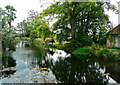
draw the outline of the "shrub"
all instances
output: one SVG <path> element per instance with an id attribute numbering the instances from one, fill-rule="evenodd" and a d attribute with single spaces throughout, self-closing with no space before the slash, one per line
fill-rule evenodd
<path id="1" fill-rule="evenodd" d="M 74 49 L 81 48 L 85 46 L 90 46 L 92 43 L 92 41 L 90 37 L 88 36 L 80 36 L 82 37 L 77 37 L 73 38 L 67 46 L 69 50 L 73 50 L 74 52 Z"/>
<path id="2" fill-rule="evenodd" d="M 79 48 L 75 50 L 74 50 L 73 54 L 76 55 L 83 55 L 84 56 L 92 54 L 91 53 L 91 49 L 86 47 L 87 48 Z"/>
<path id="3" fill-rule="evenodd" d="M 112 49 L 116 49 L 120 50 L 120 47 L 108 47 L 106 48 Z"/>
<path id="4" fill-rule="evenodd" d="M 115 59 L 115 55 L 110 51 L 106 48 L 102 50 L 101 49 L 98 53 L 97 51 L 97 56 L 102 57 L 108 59 Z"/>

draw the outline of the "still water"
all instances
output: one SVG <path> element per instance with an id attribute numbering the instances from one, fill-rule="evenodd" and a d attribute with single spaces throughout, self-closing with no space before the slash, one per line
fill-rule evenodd
<path id="1" fill-rule="evenodd" d="M 2 72 L 2 77 L 0 80 L 0 82 L 5 83 L 120 83 L 120 62 L 102 61 L 104 60 L 93 58 L 87 58 L 78 56 L 74 56 L 62 50 L 54 49 L 49 49 L 49 51 L 44 51 L 44 48 L 39 49 L 32 45 L 27 44 L 23 42 L 20 42 L 16 47 L 16 51 L 12 52 L 14 53 L 9 53 L 7 50 L 3 56 L 2 61 Z"/>

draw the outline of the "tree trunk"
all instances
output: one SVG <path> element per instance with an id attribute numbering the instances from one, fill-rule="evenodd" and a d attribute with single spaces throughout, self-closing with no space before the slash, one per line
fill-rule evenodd
<path id="1" fill-rule="evenodd" d="M 76 38 L 75 37 L 76 27 L 76 22 L 75 18 L 76 20 L 75 9 L 76 5 L 73 1 L 72 5 L 73 7 L 72 13 L 71 11 L 70 16 L 71 18 L 70 19 L 71 31 L 72 39 Z"/>
<path id="2" fill-rule="evenodd" d="M 72 38 L 76 37 L 75 36 L 76 25 L 75 24 L 75 18 L 73 16 L 70 21 L 71 29 Z"/>

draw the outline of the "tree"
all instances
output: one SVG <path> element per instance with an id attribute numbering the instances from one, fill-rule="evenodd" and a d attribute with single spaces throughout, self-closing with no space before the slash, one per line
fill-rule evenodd
<path id="1" fill-rule="evenodd" d="M 36 39 L 34 38 L 38 38 L 37 35 L 38 35 L 38 31 L 36 30 L 32 30 L 30 34 L 30 39 L 32 42 Z"/>
<path id="2" fill-rule="evenodd" d="M 10 28 L 11 28 L 11 22 L 14 21 L 15 17 L 16 19 L 16 14 L 15 13 L 16 11 L 14 7 L 9 5 L 8 5 L 4 8 L 6 8 L 7 18 L 8 23 Z"/>
<path id="3" fill-rule="evenodd" d="M 45 38 L 50 36 L 51 32 L 49 28 L 48 24 L 45 23 L 45 21 L 41 21 L 41 25 L 37 27 L 37 29 L 39 33 L 39 37 L 43 38 L 43 39 L 45 42 Z"/>
<path id="4" fill-rule="evenodd" d="M 15 49 L 15 41 L 16 43 L 15 38 L 16 34 L 13 26 L 12 25 L 11 26 L 12 20 L 13 22 L 16 17 L 14 11 L 15 13 L 15 11 L 14 7 L 13 7 L 9 5 L 8 5 L 4 8 L 6 8 L 6 10 L 2 10 L 0 7 L 0 29 L 3 35 L 2 36 L 2 41 L 3 49 L 6 50 L 6 48 L 9 48 L 10 51 L 14 51 Z"/>
<path id="5" fill-rule="evenodd" d="M 28 28 L 29 28 L 27 25 L 27 24 L 26 20 L 22 20 L 24 21 L 18 23 L 17 28 L 19 28 L 19 30 L 17 29 L 16 31 L 22 32 L 20 33 L 22 38 L 23 37 L 25 37 L 22 35 L 26 33 Z"/>
<path id="6" fill-rule="evenodd" d="M 57 22 L 55 24 L 54 22 L 53 29 L 55 31 L 57 31 L 57 35 L 63 39 L 63 40 L 67 40 L 69 38 L 67 37 L 72 37 L 72 39 L 73 41 L 77 39 L 79 42 L 82 40 L 82 46 L 85 42 L 88 43 L 90 42 L 85 40 L 89 39 L 90 41 L 89 36 L 91 35 L 94 42 L 97 34 L 101 34 L 103 30 L 101 29 L 107 30 L 107 27 L 110 27 L 110 22 L 107 15 L 105 14 L 105 10 L 103 9 L 111 10 L 115 10 L 115 7 L 112 5 L 111 5 L 109 1 L 105 1 L 107 2 L 62 2 L 64 3 L 57 2 L 49 7 L 41 13 L 41 17 L 50 16 L 50 18 L 57 18 Z M 79 46 L 80 45 L 76 46 L 79 47 Z M 82 37 L 83 39 L 81 39 Z"/>
<path id="7" fill-rule="evenodd" d="M 17 27 L 20 29 L 16 31 L 20 31 L 22 36 L 27 37 L 31 36 L 30 35 L 30 32 L 37 29 L 37 27 L 41 24 L 39 23 L 41 22 L 37 21 L 38 13 L 37 11 L 31 10 L 30 10 L 29 14 L 26 20 L 24 20 L 21 22 L 19 22 Z"/>

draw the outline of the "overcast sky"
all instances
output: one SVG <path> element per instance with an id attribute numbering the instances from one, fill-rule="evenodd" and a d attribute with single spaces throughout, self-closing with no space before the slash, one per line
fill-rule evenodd
<path id="1" fill-rule="evenodd" d="M 31 10 L 35 10 L 39 12 L 43 12 L 41 11 L 46 8 L 46 6 L 41 8 L 40 9 L 40 5 L 44 3 L 43 0 L 41 3 L 40 0 L 0 0 L 0 7 L 2 7 L 4 9 L 5 6 L 8 5 L 14 6 L 14 8 L 18 11 L 16 12 L 17 20 L 16 18 L 13 24 L 15 26 L 17 26 L 17 23 L 23 21 L 21 20 L 26 19 L 27 15 L 28 17 L 28 12 Z M 114 26 L 118 25 L 118 15 L 111 11 L 107 12 L 107 15 L 108 13 L 110 17 L 109 17 L 111 22 L 112 22 Z M 117 5 L 117 1 L 120 1 L 120 0 L 110 0 L 112 4 L 113 4 Z M 51 1 L 53 0 L 48 0 Z"/>

